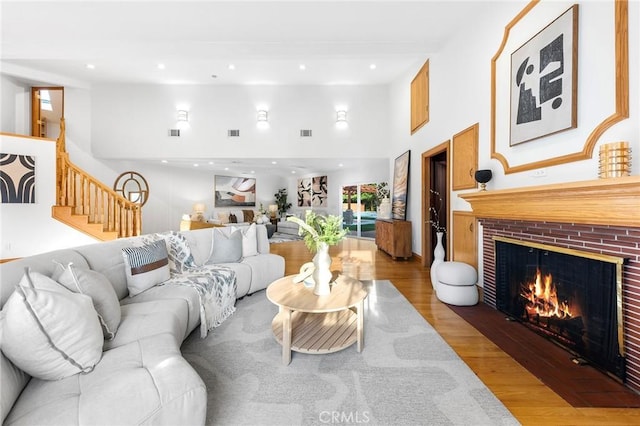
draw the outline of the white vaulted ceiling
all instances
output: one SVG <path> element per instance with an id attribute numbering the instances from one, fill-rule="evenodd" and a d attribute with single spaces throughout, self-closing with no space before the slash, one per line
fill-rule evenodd
<path id="1" fill-rule="evenodd" d="M 265 1 L 58 1 L 0 0 L 1 31 L 0 54 L 5 66 L 22 66 L 58 74 L 86 82 L 110 82 L 190 84 L 386 84 L 433 52 L 437 52 L 452 35 L 468 26 L 480 10 L 490 6 L 491 2 L 469 1 Z M 92 71 L 85 67 L 90 63 L 96 67 Z M 299 69 L 300 64 L 307 66 L 305 72 Z M 164 70 L 158 69 L 159 62 L 165 65 Z"/>
<path id="2" fill-rule="evenodd" d="M 395 1 L 313 1 L 309 0 L 261 1 L 228 0 L 218 1 L 115 1 L 0 0 L 0 72 L 21 76 L 23 69 L 40 71 L 45 75 L 64 76 L 69 83 L 85 87 L 101 83 L 120 84 L 303 85 L 383 85 L 389 84 L 439 50 L 456 33 L 470 27 L 479 12 L 500 2 L 433 0 Z M 315 159 L 283 159 L 276 166 L 282 174 L 295 172 L 302 174 L 314 171 L 380 167 L 380 159 L 369 162 L 357 158 Z M 173 166 L 213 169 L 223 167 L 238 173 L 253 170 L 273 170 L 272 159 L 242 159 L 240 165 L 227 159 L 172 159 Z"/>

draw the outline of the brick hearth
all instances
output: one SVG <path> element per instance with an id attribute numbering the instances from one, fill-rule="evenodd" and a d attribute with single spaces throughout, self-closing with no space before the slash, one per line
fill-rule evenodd
<path id="1" fill-rule="evenodd" d="M 525 241 L 544 243 L 561 247 L 628 258 L 628 262 L 623 267 L 623 308 L 627 377 L 626 386 L 640 393 L 640 228 L 632 227 L 530 221 L 499 219 L 488 219 L 480 217 L 479 221 L 483 224 L 483 261 L 484 303 L 495 308 L 496 303 L 494 243 L 492 237 L 497 236 L 508 237 Z"/>

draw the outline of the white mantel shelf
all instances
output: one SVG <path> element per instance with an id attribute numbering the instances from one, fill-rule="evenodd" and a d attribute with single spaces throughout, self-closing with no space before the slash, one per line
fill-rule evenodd
<path id="1" fill-rule="evenodd" d="M 459 196 L 470 203 L 474 214 L 478 218 L 505 219 L 535 221 L 640 227 L 640 175 L 624 177 L 575 182 L 490 191 L 491 190 L 460 194 Z"/>

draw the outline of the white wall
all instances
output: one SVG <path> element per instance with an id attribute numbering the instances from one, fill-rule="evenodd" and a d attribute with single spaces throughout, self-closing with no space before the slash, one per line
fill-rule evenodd
<path id="1" fill-rule="evenodd" d="M 0 74 L 0 93 L 2 93 L 0 104 L 0 131 L 8 133 L 24 134 L 31 135 L 30 114 L 30 85 L 19 81 L 13 77 L 4 74 Z"/>
<path id="2" fill-rule="evenodd" d="M 598 145 L 623 140 L 630 142 L 634 154 L 640 151 L 638 108 L 639 94 L 638 86 L 639 18 L 639 2 L 629 2 L 629 40 L 630 118 L 612 127 L 600 138 L 592 159 L 545 168 L 546 177 L 534 178 L 531 171 L 505 175 L 501 163 L 491 158 L 490 134 L 491 130 L 491 60 L 501 44 L 505 26 L 517 15 L 527 2 L 502 2 L 499 7 L 488 8 L 483 16 L 478 16 L 478 25 L 461 32 L 460 36 L 448 43 L 441 52 L 428 58 L 430 62 L 430 121 L 411 137 L 409 125 L 410 82 L 423 63 L 418 63 L 391 86 L 391 133 L 396 146 L 392 157 L 408 149 L 412 150 L 408 212 L 408 219 L 413 221 L 413 252 L 422 253 L 420 237 L 421 199 L 421 154 L 449 139 L 458 132 L 477 122 L 479 123 L 479 167 L 492 169 L 494 177 L 488 185 L 488 190 L 596 179 L 598 170 Z M 525 143 L 511 148 L 500 146 L 498 150 L 509 158 L 510 164 L 548 158 L 566 146 L 582 148 L 588 135 L 602 119 L 613 112 L 615 63 L 613 63 L 614 36 L 613 29 L 613 2 L 580 2 L 578 108 L 578 128 L 559 133 L 551 137 Z M 540 30 L 574 3 L 540 2 L 530 13 L 534 19 L 527 24 Z M 454 192 L 451 198 L 453 210 L 470 210 L 470 206 Z M 505 52 L 522 41 L 524 36 L 520 35 L 505 47 Z M 502 120 L 502 126 L 496 129 L 500 135 L 508 131 L 508 124 Z M 637 175 L 640 171 L 640 165 L 636 160 L 631 173 Z"/>
<path id="3" fill-rule="evenodd" d="M 325 158 L 346 157 L 387 158 L 389 95 L 387 86 L 217 86 L 101 85 L 93 88 L 91 97 L 92 149 L 94 156 L 105 159 L 153 158 L 234 158 L 238 157 L 269 158 Z M 179 138 L 168 137 L 168 129 L 177 127 L 176 112 L 180 107 L 189 110 L 189 128 L 183 129 Z M 335 123 L 335 110 L 340 107 L 347 108 L 349 125 L 347 129 L 337 129 Z M 256 110 L 266 108 L 269 113 L 269 129 L 259 129 L 256 124 Z M 302 139 L 298 136 L 300 129 L 313 129 L 313 137 Z M 240 129 L 240 138 L 227 138 L 227 129 Z"/>
<path id="4" fill-rule="evenodd" d="M 55 142 L 50 140 L 29 138 L 22 138 L 4 135 L 0 135 L 0 152 L 5 153 L 35 156 L 36 165 L 36 202 L 32 204 L 0 204 L 0 224 L 2 240 L 0 247 L 0 259 L 21 257 L 67 247 L 77 246 L 96 242 L 96 240 L 67 226 L 51 217 L 51 206 L 55 204 Z"/>
<path id="5" fill-rule="evenodd" d="M 150 164 L 132 161 L 116 161 L 117 166 L 124 170 L 134 170 L 143 176 L 149 185 L 149 198 L 142 210 L 143 233 L 162 232 L 168 230 L 178 230 L 182 214 L 191 214 L 193 203 L 205 203 L 205 219 L 222 209 L 214 207 L 214 183 L 216 174 L 224 174 L 211 171 L 204 171 L 158 164 Z M 278 189 L 287 185 L 286 180 L 277 176 L 255 174 L 247 177 L 256 178 L 256 210 L 262 202 L 265 208 L 275 201 L 274 195 Z"/>

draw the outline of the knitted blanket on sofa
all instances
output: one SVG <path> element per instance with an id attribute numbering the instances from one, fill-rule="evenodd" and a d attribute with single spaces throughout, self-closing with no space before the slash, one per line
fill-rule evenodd
<path id="1" fill-rule="evenodd" d="M 200 266 L 196 265 L 188 243 L 182 235 L 174 231 L 163 233 L 151 234 L 143 237 L 145 243 L 164 239 L 167 245 L 170 269 L 170 279 L 160 284 L 176 284 L 191 287 L 198 293 L 200 301 L 201 337 L 205 338 L 210 330 L 220 325 L 235 312 L 236 290 L 236 276 L 234 271 L 228 268 L 214 265 Z"/>

